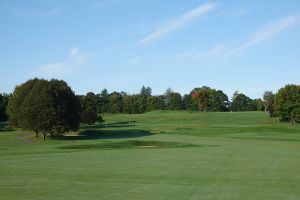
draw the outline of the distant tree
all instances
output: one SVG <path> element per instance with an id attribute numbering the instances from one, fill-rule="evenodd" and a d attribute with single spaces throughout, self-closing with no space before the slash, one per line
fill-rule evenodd
<path id="1" fill-rule="evenodd" d="M 104 98 L 104 97 L 108 97 L 109 95 L 107 89 L 103 89 L 100 94 L 100 96 Z"/>
<path id="2" fill-rule="evenodd" d="M 169 87 L 170 88 L 167 88 L 164 94 L 164 102 L 166 109 L 168 109 L 170 100 L 170 95 L 175 92 Z"/>
<path id="3" fill-rule="evenodd" d="M 131 113 L 134 114 L 139 114 L 140 112 L 140 106 L 138 101 L 136 100 L 133 105 L 132 108 Z"/>
<path id="4" fill-rule="evenodd" d="M 136 113 L 136 110 L 133 109 L 133 107 L 137 99 L 137 96 L 135 95 L 125 95 L 124 97 L 123 95 L 123 100 L 124 104 L 123 111 L 124 113 L 133 114 L 131 113 Z"/>
<path id="5" fill-rule="evenodd" d="M 138 95 L 137 98 L 137 99 L 134 106 L 135 106 L 135 108 L 134 112 L 137 113 L 142 113 L 146 112 L 147 99 L 146 97 L 142 95 Z"/>
<path id="6" fill-rule="evenodd" d="M 110 106 L 109 103 L 109 95 L 107 89 L 103 89 L 100 94 L 101 104 L 101 109 L 100 113 L 110 112 L 109 111 Z"/>
<path id="7" fill-rule="evenodd" d="M 81 123 L 85 123 L 91 125 L 89 124 L 94 124 L 97 120 L 97 114 L 95 112 L 87 110 L 84 110 L 81 114 Z"/>
<path id="8" fill-rule="evenodd" d="M 151 97 L 152 89 L 149 87 L 142 86 L 140 93 L 137 97 L 135 102 L 133 112 L 142 113 L 146 112 L 147 110 L 147 99 Z"/>
<path id="9" fill-rule="evenodd" d="M 204 87 L 198 88 L 193 89 L 191 93 L 194 103 L 198 105 L 198 110 L 201 111 L 210 111 L 210 99 L 209 101 L 210 93 L 210 88 L 206 86 L 202 86 Z"/>
<path id="10" fill-rule="evenodd" d="M 79 112 L 79 102 L 71 88 L 63 81 L 53 79 L 49 81 L 41 79 L 32 79 L 16 87 L 9 101 L 8 109 L 9 121 L 11 125 L 27 130 L 33 130 L 38 136 L 38 133 L 43 133 L 45 141 L 47 133 L 51 135 L 51 137 L 58 135 L 70 130 L 76 130 L 78 127 L 80 119 Z"/>
<path id="11" fill-rule="evenodd" d="M 264 102 L 265 106 L 265 110 L 269 112 L 269 116 L 271 117 L 275 117 L 274 105 L 275 101 L 275 93 L 274 95 L 272 91 L 265 91 L 263 97 Z"/>
<path id="12" fill-rule="evenodd" d="M 259 98 L 258 99 L 254 99 L 254 101 L 256 105 L 256 110 L 259 111 L 264 111 L 265 109 L 265 104 L 263 100 Z"/>
<path id="13" fill-rule="evenodd" d="M 254 111 L 256 110 L 256 106 L 255 101 L 245 95 L 241 93 L 235 92 L 233 96 L 232 101 L 231 108 L 229 108 L 233 111 Z"/>
<path id="14" fill-rule="evenodd" d="M 85 96 L 81 96 L 80 101 L 82 109 L 82 110 L 91 111 L 96 113 L 100 113 L 102 111 L 101 108 L 103 104 L 103 102 L 100 96 L 101 95 L 97 95 L 92 92 L 88 92 Z"/>
<path id="15" fill-rule="evenodd" d="M 7 121 L 8 119 L 8 117 L 6 113 L 6 108 L 8 103 L 9 97 L 9 95 L 4 93 L 2 93 L 4 94 L 0 93 L 0 122 L 3 121 Z"/>
<path id="16" fill-rule="evenodd" d="M 153 90 L 149 87 L 146 88 L 145 86 L 142 86 L 140 93 L 140 95 L 141 95 L 147 98 L 151 96 L 152 91 Z"/>
<path id="17" fill-rule="evenodd" d="M 222 111 L 220 112 L 227 111 L 228 109 L 228 96 L 220 90 L 211 89 L 209 92 L 210 93 L 209 98 L 209 102 L 211 112 L 212 111 Z"/>
<path id="18" fill-rule="evenodd" d="M 293 125 L 296 121 L 300 121 L 300 89 L 298 86 L 294 85 L 286 85 L 286 86 L 280 89 L 275 96 L 275 108 L 276 112 L 280 118 L 280 119 L 286 121 L 290 121 Z"/>
<path id="19" fill-rule="evenodd" d="M 169 93 L 168 96 L 168 100 L 167 109 L 170 110 L 181 110 L 182 108 L 182 98 L 180 94 L 181 93 L 174 92 L 173 93 Z"/>
<path id="20" fill-rule="evenodd" d="M 158 95 L 160 96 L 152 96 L 147 98 L 147 111 L 158 110 L 164 110 L 165 108 L 165 97 L 162 95 Z"/>
<path id="21" fill-rule="evenodd" d="M 183 96 L 183 106 L 185 110 L 193 111 L 197 111 L 198 109 L 198 108 L 197 104 L 195 104 L 192 98 L 192 95 L 191 94 L 187 94 Z"/>
<path id="22" fill-rule="evenodd" d="M 174 93 L 174 92 L 170 87 L 168 88 L 167 88 L 164 94 L 166 96 L 167 96 L 172 93 Z"/>
<path id="23" fill-rule="evenodd" d="M 197 105 L 199 111 L 227 111 L 228 107 L 228 99 L 227 95 L 223 93 L 224 92 L 220 90 L 216 90 L 206 86 L 204 86 L 200 88 L 196 88 L 191 91 L 191 96 L 193 103 L 193 104 Z"/>
<path id="24" fill-rule="evenodd" d="M 123 98 L 122 94 L 117 92 L 114 92 L 109 95 L 109 111 L 109 112 L 114 113 L 121 113 L 123 110 Z"/>
<path id="25" fill-rule="evenodd" d="M 154 96 L 150 96 L 152 97 L 147 98 L 146 106 L 146 110 L 149 111 L 156 110 L 156 97 Z"/>

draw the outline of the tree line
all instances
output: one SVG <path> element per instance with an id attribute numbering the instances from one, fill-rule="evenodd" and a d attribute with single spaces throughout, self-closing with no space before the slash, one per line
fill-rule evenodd
<path id="1" fill-rule="evenodd" d="M 78 95 L 82 110 L 92 111 L 98 113 L 118 113 L 137 114 L 155 110 L 182 110 L 197 111 L 212 112 L 219 111 L 217 112 L 238 111 L 264 111 L 266 106 L 264 100 L 260 99 L 252 99 L 241 93 L 235 92 L 231 102 L 227 95 L 222 90 L 218 90 L 205 86 L 199 88 L 195 88 L 188 94 L 183 95 L 168 88 L 164 94 L 160 95 L 152 95 L 152 88 L 143 86 L 138 94 L 129 94 L 125 92 L 115 92 L 110 93 L 105 89 L 98 94 L 90 92 L 85 95 Z"/>
<path id="2" fill-rule="evenodd" d="M 143 86 L 138 94 L 129 94 L 125 92 L 115 92 L 110 93 L 105 89 L 98 94 L 89 91 L 86 95 L 76 95 L 68 85 L 62 80 L 53 79 L 49 80 L 39 79 L 35 78 L 17 86 L 12 94 L 0 94 L 0 121 L 8 121 L 11 126 L 33 131 L 37 134 L 42 133 L 45 139 L 47 134 L 53 136 L 62 134 L 67 131 L 76 131 L 80 123 L 88 123 L 103 122 L 102 113 L 120 113 L 137 114 L 155 110 L 184 110 L 206 112 L 250 111 L 268 111 L 271 117 L 277 117 L 282 121 L 289 121 L 293 123 L 300 121 L 300 87 L 295 85 L 287 85 L 279 90 L 275 95 L 271 90 L 264 93 L 263 98 L 253 99 L 242 93 L 235 92 L 230 101 L 227 95 L 221 90 L 217 90 L 206 86 L 195 88 L 188 94 L 183 95 L 168 88 L 164 94 L 160 95 L 152 95 L 152 88 Z"/>

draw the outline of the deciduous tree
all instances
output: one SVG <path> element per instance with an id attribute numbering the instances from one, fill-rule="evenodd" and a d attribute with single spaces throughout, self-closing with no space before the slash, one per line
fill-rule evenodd
<path id="1" fill-rule="evenodd" d="M 276 112 L 281 119 L 281 120 L 290 121 L 293 125 L 296 121 L 300 121 L 300 89 L 298 86 L 294 85 L 286 85 L 286 86 L 280 89 L 275 96 L 275 108 Z"/>
<path id="2" fill-rule="evenodd" d="M 27 130 L 32 130 L 37 133 L 43 133 L 45 140 L 47 133 L 52 136 L 62 134 L 67 131 L 74 130 L 78 128 L 80 118 L 79 117 L 79 103 L 74 93 L 66 83 L 66 82 L 53 79 L 49 81 L 41 79 L 32 79 L 16 87 L 9 101 L 8 112 L 10 125 Z"/>

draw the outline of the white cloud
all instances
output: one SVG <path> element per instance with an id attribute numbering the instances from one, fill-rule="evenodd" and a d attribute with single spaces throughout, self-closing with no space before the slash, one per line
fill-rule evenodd
<path id="1" fill-rule="evenodd" d="M 78 52 L 80 51 L 78 47 L 74 48 L 70 49 L 68 57 L 61 61 L 48 63 L 37 68 L 37 74 L 47 78 L 60 77 L 60 78 L 75 74 L 80 68 L 82 65 L 92 58 L 92 56 L 90 55 L 83 55 Z"/>
<path id="2" fill-rule="evenodd" d="M 265 41 L 274 37 L 299 22 L 299 17 L 294 15 L 275 21 L 265 26 L 259 31 L 250 36 L 242 42 L 230 42 L 217 45 L 205 51 L 201 52 L 186 52 L 175 55 L 177 58 L 186 59 L 191 59 L 214 58 L 224 58 L 238 53 L 242 51 L 255 46 Z"/>
<path id="3" fill-rule="evenodd" d="M 148 44 L 158 39 L 167 34 L 176 30 L 186 24 L 207 13 L 211 11 L 215 8 L 216 5 L 211 3 L 206 3 L 208 4 L 201 5 L 193 9 L 174 19 L 169 23 L 162 27 L 156 30 L 142 39 L 138 42 L 139 45 L 143 45 Z"/>

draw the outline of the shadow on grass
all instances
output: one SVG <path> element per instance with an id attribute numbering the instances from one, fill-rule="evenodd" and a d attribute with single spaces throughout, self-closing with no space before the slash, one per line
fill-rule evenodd
<path id="1" fill-rule="evenodd" d="M 135 138 L 153 135 L 153 134 L 147 131 L 135 130 L 97 130 L 90 129 L 79 132 L 79 135 L 73 136 L 66 136 L 64 135 L 55 137 L 56 139 L 67 140 L 81 140 L 100 139 L 116 139 L 131 138 Z"/>
<path id="2" fill-rule="evenodd" d="M 93 144 L 75 145 L 71 145 L 60 147 L 58 148 L 65 149 L 126 149 L 130 148 L 141 149 L 151 149 L 172 148 L 180 148 L 201 147 L 219 147 L 216 145 L 198 145 L 183 143 L 172 142 L 152 141 L 148 141 L 130 140 L 126 140 L 128 141 L 114 142 L 108 142 L 97 144 Z"/>
<path id="3" fill-rule="evenodd" d="M 106 128 L 115 128 L 132 127 L 137 125 L 133 124 L 137 122 L 138 121 L 120 121 L 122 122 L 108 123 L 99 124 L 85 125 L 81 125 L 80 128 L 83 129 L 89 129 Z"/>
<path id="4" fill-rule="evenodd" d="M 14 131 L 14 129 L 10 128 L 7 122 L 0 122 L 0 132 L 3 132 Z"/>

